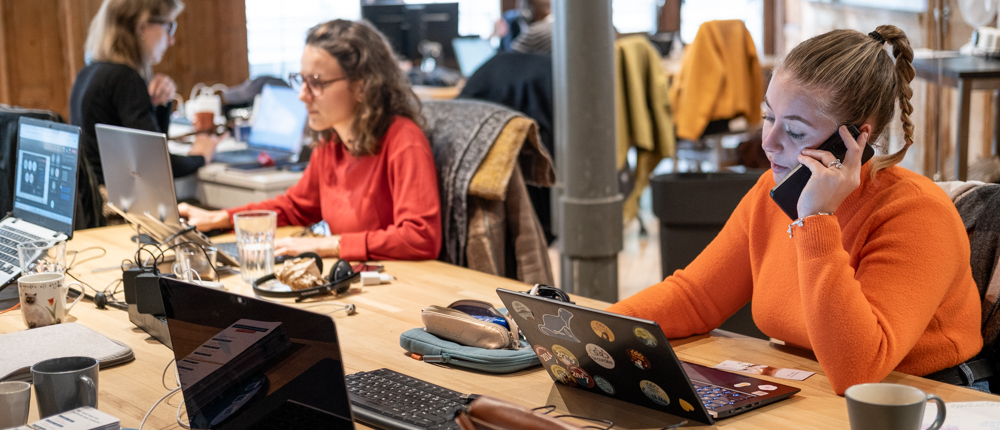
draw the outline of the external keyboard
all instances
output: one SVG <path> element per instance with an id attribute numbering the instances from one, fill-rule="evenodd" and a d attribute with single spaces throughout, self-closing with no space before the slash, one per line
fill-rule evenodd
<path id="1" fill-rule="evenodd" d="M 695 380 L 691 380 L 692 384 L 696 390 L 706 408 L 712 410 L 737 403 L 755 397 L 754 395 L 718 386 Z"/>
<path id="2" fill-rule="evenodd" d="M 355 420 L 364 424 L 387 430 L 408 430 L 427 429 L 431 430 L 459 428 L 453 419 L 456 411 L 461 409 L 467 404 L 466 395 L 384 368 L 372 371 L 354 373 L 346 377 L 347 386 L 352 404 Z"/>

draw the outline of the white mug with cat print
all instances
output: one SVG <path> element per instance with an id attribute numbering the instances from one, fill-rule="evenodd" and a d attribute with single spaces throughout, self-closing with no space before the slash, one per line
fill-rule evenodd
<path id="1" fill-rule="evenodd" d="M 83 294 L 79 295 L 75 300 L 68 304 L 66 299 L 71 285 L 81 286 L 80 282 L 65 283 L 65 274 L 48 272 L 21 276 L 18 280 L 21 312 L 25 323 L 28 328 L 35 328 L 64 322 L 71 308 L 82 299 Z"/>

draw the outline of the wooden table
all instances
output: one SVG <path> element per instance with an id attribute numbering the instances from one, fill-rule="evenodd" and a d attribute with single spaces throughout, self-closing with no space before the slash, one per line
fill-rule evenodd
<path id="1" fill-rule="evenodd" d="M 958 88 L 958 117 L 956 131 L 955 172 L 957 180 L 967 180 L 971 94 L 972 90 L 994 90 L 994 130 L 992 155 L 997 155 L 1000 142 L 1000 127 L 997 122 L 1000 118 L 1000 61 L 976 56 L 959 56 L 947 58 L 928 58 L 914 59 L 912 64 L 915 69 L 916 76 L 936 85 L 945 85 Z M 935 138 L 935 148 L 940 154 L 940 127 Z M 939 174 L 941 166 L 935 166 Z"/>
<path id="2" fill-rule="evenodd" d="M 386 367 L 465 393 L 487 394 L 532 407 L 554 403 L 561 412 L 610 419 L 620 428 L 655 428 L 679 421 L 676 417 L 553 383 L 541 367 L 506 375 L 495 375 L 423 363 L 407 357 L 397 343 L 401 332 L 421 325 L 419 310 L 429 304 L 447 304 L 459 298 L 481 299 L 502 306 L 494 291 L 497 286 L 515 290 L 528 289 L 524 284 L 435 261 L 421 262 L 385 262 L 385 271 L 398 279 L 390 284 L 365 288 L 340 297 L 295 305 L 333 317 L 343 344 L 344 366 L 349 373 Z M 718 422 L 718 428 L 765 429 L 848 428 L 845 399 L 834 394 L 819 364 L 805 352 L 718 330 L 710 334 L 671 341 L 681 359 L 710 366 L 728 359 L 813 371 L 817 374 L 801 382 L 761 377 L 801 388 L 802 392 L 783 402 Z M 100 371 L 99 409 L 120 418 L 124 427 L 137 427 L 144 414 L 167 391 L 161 384 L 161 373 L 173 357 L 171 351 L 131 324 L 125 312 L 116 309 L 98 310 L 86 300 L 72 310 L 75 321 L 128 345 L 135 351 L 136 361 Z M 75 266 L 71 272 L 99 289 L 121 276 L 119 270 L 91 273 L 91 269 L 115 266 L 133 253 L 132 245 L 126 240 L 133 232 L 124 226 L 78 231 L 67 248 L 72 251 L 95 245 L 107 249 L 107 256 Z M 1000 399 L 996 396 L 894 372 L 885 381 L 904 383 L 938 395 L 950 402 Z M 177 429 L 175 414 L 182 396 L 174 395 L 155 410 L 144 428 Z M 18 311 L 0 315 L 0 334 L 25 329 Z M 234 275 L 223 279 L 230 291 L 250 295 L 250 288 Z M 359 313 L 351 317 L 336 309 L 342 303 L 356 303 Z M 601 308 L 607 304 L 580 297 L 573 297 L 580 304 Z M 37 420 L 37 411 L 32 407 L 31 421 Z M 685 427 L 699 427 L 696 422 Z"/>

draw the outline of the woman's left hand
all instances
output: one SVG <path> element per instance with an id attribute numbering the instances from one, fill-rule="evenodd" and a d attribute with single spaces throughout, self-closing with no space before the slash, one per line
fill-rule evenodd
<path id="1" fill-rule="evenodd" d="M 295 238 L 289 237 L 275 240 L 275 248 L 274 252 L 276 256 L 281 255 L 289 255 L 294 256 L 306 252 L 314 252 L 324 258 L 335 258 L 339 257 L 340 245 L 340 236 L 329 236 L 331 237 L 305 238 Z"/>
<path id="2" fill-rule="evenodd" d="M 799 218 L 820 213 L 834 213 L 840 205 L 860 184 L 860 177 L 862 149 L 867 142 L 869 134 L 866 130 L 855 140 L 845 126 L 841 126 L 838 130 L 847 150 L 845 158 L 839 168 L 836 164 L 837 160 L 831 152 L 814 149 L 804 149 L 798 157 L 799 162 L 811 170 L 812 174 L 799 198 L 797 207 Z"/>

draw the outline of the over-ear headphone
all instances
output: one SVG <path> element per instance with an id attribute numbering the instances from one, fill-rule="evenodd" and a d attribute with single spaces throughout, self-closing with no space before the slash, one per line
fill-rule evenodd
<path id="1" fill-rule="evenodd" d="M 347 291 L 352 283 L 359 279 L 361 273 L 355 273 L 350 263 L 339 258 L 325 278 L 326 284 L 306 289 L 286 291 L 275 291 L 259 287 L 277 278 L 273 273 L 257 279 L 252 284 L 254 292 L 261 297 L 284 298 L 295 298 L 299 300 L 315 296 L 328 294 L 332 292 L 336 294 L 341 294 Z M 307 252 L 298 255 L 294 258 L 313 258 L 319 272 L 323 274 L 323 262 L 320 256 L 312 252 Z"/>

